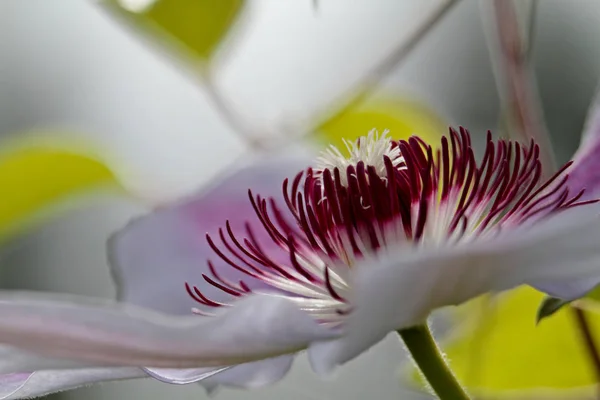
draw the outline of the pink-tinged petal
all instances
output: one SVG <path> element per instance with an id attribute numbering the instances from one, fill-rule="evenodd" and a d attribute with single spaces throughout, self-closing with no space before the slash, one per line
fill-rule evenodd
<path id="1" fill-rule="evenodd" d="M 213 317 L 167 315 L 129 305 L 95 301 L 91 299 L 47 294 L 1 292 L 0 297 L 0 343 L 12 346 L 48 357 L 57 357 L 105 366 L 139 366 L 169 368 L 215 367 L 243 363 L 293 353 L 307 347 L 312 341 L 333 338 L 335 334 L 321 326 L 287 299 L 273 296 L 255 295 L 248 296 L 231 307 L 221 310 Z"/>
<path id="2" fill-rule="evenodd" d="M 600 94 L 598 94 L 590 107 L 581 140 L 580 146 L 574 157 L 574 163 L 569 172 L 569 188 L 572 193 L 576 193 L 583 189 L 586 189 L 582 199 L 590 199 L 600 197 Z"/>
<path id="3" fill-rule="evenodd" d="M 0 399 L 5 399 L 14 398 L 18 395 L 17 392 L 22 389 L 28 380 L 34 373 L 14 373 L 10 374 L 0 375 Z"/>
<path id="4" fill-rule="evenodd" d="M 41 371 L 30 373 L 17 373 L 4 375 L 0 375 L 0 400 L 21 399 L 38 397 L 57 392 L 72 389 L 86 385 L 107 381 L 131 379 L 147 377 L 147 374 L 139 368 L 129 367 L 122 367 L 118 368 L 104 368 L 86 369 Z"/>
<path id="5" fill-rule="evenodd" d="M 274 358 L 242 364 L 237 366 L 229 367 L 186 369 L 172 369 L 146 368 L 147 373 L 155 378 L 164 382 L 178 384 L 185 384 L 198 382 L 210 392 L 221 386 L 235 387 L 240 388 L 256 388 L 268 385 L 280 380 L 285 376 L 291 367 L 294 357 L 289 355 Z"/>
<path id="6" fill-rule="evenodd" d="M 568 183 L 570 192 L 575 194 L 585 189 L 582 200 L 587 200 L 600 197 L 600 94 L 597 94 L 590 108 L 582 135 L 580 147 L 574 157 L 574 163 L 570 170 Z M 600 276 L 582 280 L 568 280 L 560 282 L 540 282 L 534 287 L 555 297 L 570 300 L 580 298 L 600 283 Z"/>
<path id="7" fill-rule="evenodd" d="M 237 237 L 246 237 L 244 226 L 246 221 L 256 225 L 258 221 L 248 197 L 248 188 L 266 198 L 270 196 L 280 199 L 282 195 L 282 182 L 287 177 L 292 178 L 300 171 L 306 168 L 312 158 L 307 154 L 302 153 L 286 157 L 269 156 L 215 182 L 214 186 L 176 204 L 163 207 L 132 222 L 110 239 L 108 250 L 114 276 L 118 286 L 119 300 L 168 313 L 179 314 L 189 314 L 192 307 L 200 306 L 186 294 L 184 283 L 204 284 L 202 273 L 208 273 L 207 259 L 211 259 L 222 275 L 235 282 L 242 279 L 250 287 L 259 287 L 261 283 L 233 269 L 217 256 L 208 244 L 205 236 L 208 232 L 219 244 L 219 228 L 224 228 L 228 219 Z M 275 258 L 279 249 L 260 226 L 255 231 L 259 241 Z M 204 293 L 211 298 L 218 300 L 225 293 L 207 284 Z M 283 259 L 290 256 L 281 251 L 280 255 Z"/>
<path id="8" fill-rule="evenodd" d="M 480 238 L 473 242 L 430 250 L 426 247 L 406 248 L 387 255 L 386 259 L 368 263 L 359 268 L 354 280 L 353 312 L 348 317 L 345 335 L 334 341 L 313 344 L 309 350 L 312 363 L 317 372 L 325 372 L 355 357 L 382 339 L 390 332 L 423 322 L 432 310 L 439 307 L 458 304 L 485 292 L 505 290 L 526 283 L 532 283 L 540 281 L 557 282 L 568 278 L 583 279 L 600 274 L 600 217 L 584 207 L 578 207 L 543 221 L 533 226 L 524 227 L 486 239 Z"/>

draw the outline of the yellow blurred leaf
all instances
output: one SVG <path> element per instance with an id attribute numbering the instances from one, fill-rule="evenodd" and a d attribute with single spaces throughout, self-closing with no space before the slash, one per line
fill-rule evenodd
<path id="1" fill-rule="evenodd" d="M 435 112 L 423 104 L 403 98 L 396 98 L 388 97 L 357 108 L 344 109 L 332 117 L 316 129 L 315 139 L 325 144 L 333 144 L 341 150 L 345 149 L 342 138 L 352 141 L 363 135 L 367 134 L 371 129 L 376 128 L 381 133 L 387 128 L 390 132 L 390 136 L 396 139 L 406 139 L 414 134 L 419 136 L 435 147 L 443 134 L 447 133 L 448 127 Z"/>
<path id="2" fill-rule="evenodd" d="M 100 4 L 107 5 L 109 10 L 116 11 L 117 15 L 125 17 L 124 19 L 141 32 L 149 36 L 151 40 L 156 41 L 163 45 L 183 51 L 188 58 L 206 60 L 211 56 L 239 13 L 243 4 L 243 0 L 105 0 Z"/>
<path id="3" fill-rule="evenodd" d="M 50 146 L 33 142 L 15 145 L 0 144 L 0 190 L 1 194 L 0 205 L 0 240 L 11 234 L 18 232 L 49 207 L 76 194 L 79 194 L 102 187 L 119 187 L 116 178 L 108 167 L 84 152 L 78 153 L 71 149 Z"/>
<path id="4" fill-rule="evenodd" d="M 453 370 L 466 387 L 481 397 L 522 399 L 541 390 L 546 390 L 541 398 L 550 399 L 554 397 L 567 398 L 576 398 L 596 392 L 595 385 L 597 381 L 594 368 L 581 337 L 571 307 L 565 307 L 536 325 L 536 312 L 545 295 L 528 287 L 522 287 L 495 297 L 481 297 L 457 308 L 455 318 L 463 323 L 443 342 L 442 346 Z M 589 321 L 593 332 L 600 332 L 600 315 L 598 311 L 588 311 Z M 412 379 L 421 381 L 417 373 L 412 371 Z"/>

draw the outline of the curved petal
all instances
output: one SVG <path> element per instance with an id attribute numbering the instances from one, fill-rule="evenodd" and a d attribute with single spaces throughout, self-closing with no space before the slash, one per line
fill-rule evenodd
<path id="1" fill-rule="evenodd" d="M 146 366 L 166 368 L 189 368 L 225 366 L 258 360 L 295 352 L 307 347 L 310 342 L 334 337 L 334 333 L 319 325 L 287 299 L 274 296 L 252 295 L 245 298 L 232 307 L 220 310 L 214 317 L 184 316 L 173 316 L 127 305 L 95 301 L 84 298 L 58 296 L 50 294 L 43 295 L 2 292 L 0 298 L 0 342 L 45 356 L 86 362 L 102 366 Z"/>
<path id="2" fill-rule="evenodd" d="M 4 375 L 0 375 L 0 400 L 18 399 L 38 397 L 57 392 L 76 388 L 82 386 L 107 381 L 130 379 L 147 377 L 147 374 L 139 368 L 129 367 L 122 367 L 120 368 L 106 368 L 84 369 L 52 371 L 41 371 L 30 373 L 17 373 Z"/>
<path id="3" fill-rule="evenodd" d="M 243 364 L 230 369 L 207 379 L 203 384 L 207 390 L 212 391 L 220 386 L 225 386 L 241 388 L 257 388 L 272 384 L 283 378 L 289 371 L 293 363 L 294 357 L 289 355 Z"/>
<path id="4" fill-rule="evenodd" d="M 312 344 L 309 350 L 310 360 L 317 372 L 325 372 L 353 358 L 385 337 L 389 332 L 422 323 L 431 311 L 439 307 L 458 304 L 485 292 L 505 290 L 523 284 L 541 280 L 559 282 L 564 279 L 583 279 L 600 274 L 600 219 L 584 207 L 578 207 L 538 223 L 532 227 L 523 227 L 488 239 L 480 238 L 476 241 L 452 247 L 434 249 L 418 248 L 406 248 L 390 254 L 386 258 L 363 265 L 356 274 L 353 312 L 348 317 L 345 335 L 334 341 Z"/>
<path id="5" fill-rule="evenodd" d="M 596 277 L 591 277 L 593 278 L 571 280 L 573 279 L 557 281 L 547 281 L 549 282 L 540 281 L 533 284 L 531 286 L 540 291 L 544 292 L 553 297 L 569 301 L 578 299 L 584 296 L 593 289 L 600 283 L 600 278 Z"/>
<path id="6" fill-rule="evenodd" d="M 569 188 L 574 194 L 583 189 L 586 190 L 582 199 L 590 199 L 600 197 L 600 92 L 599 92 L 590 107 L 581 140 L 580 146 L 574 157 L 574 163 L 569 172 Z"/>
<path id="7" fill-rule="evenodd" d="M 160 381 L 172 384 L 186 384 L 200 382 L 209 393 L 221 386 L 248 388 L 256 388 L 276 382 L 285 376 L 291 367 L 294 357 L 289 355 L 227 367 L 182 369 L 118 367 L 114 368 L 92 368 L 88 365 L 74 361 L 43 357 L 8 346 L 0 346 L 0 400 L 5 399 L 41 396 L 55 391 L 71 389 L 79 386 L 104 380 L 125 379 L 150 376 Z M 20 371 L 35 371 L 35 373 L 23 373 Z"/>
<path id="8" fill-rule="evenodd" d="M 24 386 L 33 373 L 14 373 L 12 374 L 0 375 L 0 399 L 14 398 L 19 395 L 16 393 Z"/>
<path id="9" fill-rule="evenodd" d="M 176 204 L 163 207 L 132 222 L 110 239 L 108 246 L 109 259 L 118 289 L 118 297 L 122 301 L 172 314 L 189 314 L 191 308 L 200 306 L 187 295 L 184 286 L 187 281 L 192 285 L 205 283 L 201 274 L 208 273 L 207 259 L 211 259 L 222 273 L 235 282 L 241 279 L 251 287 L 260 286 L 258 282 L 230 267 L 217 257 L 204 236 L 208 233 L 219 242 L 218 230 L 225 227 L 225 222 L 229 219 L 233 232 L 244 232 L 245 221 L 258 222 L 248 197 L 248 188 L 264 197 L 281 197 L 283 180 L 287 177 L 292 178 L 310 163 L 309 153 L 302 153 L 282 158 L 273 156 L 267 157 L 218 181 L 214 186 Z M 274 252 L 280 251 L 263 229 L 255 229 L 256 235 L 265 248 L 272 245 Z M 217 301 L 226 294 L 210 285 L 205 285 L 206 294 Z M 246 237 L 245 232 L 238 237 Z M 281 252 L 281 257 L 289 257 Z"/>
<path id="10" fill-rule="evenodd" d="M 204 368 L 190 369 L 171 369 L 149 368 L 145 369 L 151 376 L 163 382 L 175 384 L 185 384 L 198 382 L 207 389 L 208 392 L 212 392 L 220 386 L 225 386 L 243 388 L 257 388 L 271 384 L 283 378 L 287 373 L 291 367 L 294 357 L 291 355 L 287 355 L 269 359 L 247 363 L 231 367 Z"/>
<path id="11" fill-rule="evenodd" d="M 169 368 L 144 368 L 147 374 L 160 381 L 171 384 L 183 385 L 193 383 L 200 382 L 235 367 L 229 366 L 224 367 L 202 368 L 173 369 Z"/>
<path id="12" fill-rule="evenodd" d="M 0 345 L 0 375 L 7 375 L 19 373 L 26 371 L 34 371 L 54 369 L 76 369 L 90 367 L 90 365 L 77 361 L 47 357 L 27 351 L 11 346 Z"/>
<path id="13" fill-rule="evenodd" d="M 584 189 L 582 200 L 589 200 L 600 197 L 600 90 L 590 107 L 581 140 L 580 146 L 574 157 L 574 162 L 569 171 L 568 183 L 570 192 L 575 194 Z M 555 297 L 567 300 L 574 300 L 586 294 L 600 283 L 600 276 L 582 280 L 568 280 L 560 282 L 538 282 L 534 287 Z"/>

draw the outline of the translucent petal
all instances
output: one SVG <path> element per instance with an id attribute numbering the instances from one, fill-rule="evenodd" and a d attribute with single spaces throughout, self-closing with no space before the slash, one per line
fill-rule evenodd
<path id="1" fill-rule="evenodd" d="M 567 280 L 543 282 L 537 282 L 531 286 L 535 287 L 535 288 L 557 298 L 567 300 L 574 300 L 580 298 L 585 295 L 593 289 L 600 283 L 600 279 L 595 277 L 577 280 Z"/>
<path id="2" fill-rule="evenodd" d="M 19 373 L 0 375 L 0 400 L 19 399 L 37 397 L 60 391 L 76 388 L 82 386 L 105 381 L 129 379 L 147 377 L 147 375 L 140 368 L 124 367 L 119 368 L 106 368 L 84 369 L 49 371 L 40 371 L 32 373 Z"/>
<path id="3" fill-rule="evenodd" d="M 0 342 L 47 357 L 60 357 L 58 367 L 63 367 L 64 359 L 80 361 L 101 366 L 141 366 L 171 368 L 211 367 L 238 364 L 295 352 L 307 347 L 312 341 L 335 337 L 333 333 L 320 326 L 316 322 L 287 299 L 270 296 L 252 295 L 242 300 L 230 308 L 222 310 L 213 317 L 187 316 L 170 316 L 131 306 L 97 302 L 84 298 L 66 298 L 50 294 L 41 295 L 4 292 L 0 294 Z M 44 369 L 53 369 L 48 364 Z"/>
<path id="4" fill-rule="evenodd" d="M 12 346 L 0 345 L 0 375 L 8 375 L 18 373 L 25 371 L 31 371 L 53 369 L 73 369 L 90 367 L 90 365 L 85 363 L 64 359 L 58 359 L 51 357 L 47 357 L 24 350 Z"/>
<path id="5" fill-rule="evenodd" d="M 291 355 L 287 355 L 269 359 L 247 363 L 231 367 L 204 368 L 188 369 L 173 369 L 147 368 L 146 371 L 155 378 L 161 381 L 174 384 L 185 384 L 198 382 L 210 392 L 212 392 L 220 386 L 226 386 L 242 388 L 255 388 L 271 384 L 279 380 L 285 376 L 291 367 L 294 357 Z"/>
<path id="6" fill-rule="evenodd" d="M 582 189 L 586 189 L 583 199 L 597 198 L 600 194 L 600 96 L 598 93 L 588 112 L 587 118 L 581 140 L 580 146 L 574 157 L 574 163 L 569 173 L 569 188 L 573 193 L 577 193 Z"/>
<path id="7" fill-rule="evenodd" d="M 244 222 L 259 223 L 248 197 L 248 188 L 266 198 L 270 196 L 281 198 L 283 180 L 287 177 L 292 178 L 310 164 L 310 157 L 304 154 L 284 158 L 263 157 L 261 162 L 247 166 L 228 176 L 224 177 L 213 186 L 177 204 L 166 206 L 134 221 L 112 237 L 108 249 L 114 277 L 119 288 L 119 300 L 168 313 L 189 314 L 192 307 L 200 307 L 185 291 L 184 284 L 200 285 L 207 296 L 217 300 L 225 294 L 205 282 L 201 274 L 208 273 L 207 259 L 211 259 L 220 274 L 234 282 L 242 280 L 251 287 L 261 285 L 250 277 L 233 269 L 220 259 L 209 246 L 205 237 L 207 231 L 219 243 L 218 229 L 225 227 L 225 221 L 230 221 L 232 229 L 237 236 L 242 239 L 247 236 L 244 229 Z M 289 258 L 267 235 L 262 227 L 256 227 L 255 232 L 264 249 L 275 257 Z"/>
<path id="8" fill-rule="evenodd" d="M 597 94 L 590 107 L 581 140 L 580 146 L 574 157 L 574 163 L 570 170 L 568 183 L 570 192 L 575 194 L 585 188 L 585 191 L 581 199 L 588 200 L 600 197 L 600 94 Z M 535 287 L 556 297 L 569 300 L 575 299 L 583 296 L 600 283 L 600 276 L 582 280 L 570 280 L 559 282 L 539 282 Z"/>

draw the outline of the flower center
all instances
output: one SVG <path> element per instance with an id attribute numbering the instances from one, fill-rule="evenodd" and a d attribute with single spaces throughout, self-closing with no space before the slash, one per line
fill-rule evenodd
<path id="1" fill-rule="evenodd" d="M 354 265 L 365 257 L 376 257 L 381 251 L 402 245 L 429 246 L 472 240 L 527 222 L 531 222 L 568 208 L 597 201 L 579 201 L 584 192 L 569 193 L 566 171 L 572 163 L 567 164 L 548 180 L 542 181 L 538 146 L 531 142 L 529 146 L 502 140 L 494 142 L 489 131 L 482 161 L 476 162 L 468 131 L 462 128 L 458 132 L 452 129 L 447 137 L 442 137 L 439 148 L 435 150 L 415 135 L 408 140 L 392 141 L 385 131 L 380 137 L 374 130 L 354 143 L 345 142 L 350 156 L 345 158 L 334 146 L 322 153 L 315 166 L 299 173 L 291 182 L 287 179 L 283 182 L 283 198 L 288 211 L 284 213 L 275 200 L 249 194 L 258 220 L 272 241 L 271 247 L 258 242 L 251 226 L 246 224 L 246 239 L 238 240 L 227 222 L 225 231 L 219 231 L 220 246 L 207 234 L 208 242 L 217 255 L 230 266 L 248 276 L 262 281 L 325 323 L 337 324 L 348 311 L 349 275 Z M 236 298 L 252 292 L 249 284 L 226 281 L 209 261 L 211 277 L 204 275 L 205 281 Z M 196 286 L 185 285 L 188 292 L 199 303 L 210 306 L 223 305 L 206 298 Z M 278 260 L 268 249 L 275 245 L 287 255 L 287 261 Z"/>
<path id="2" fill-rule="evenodd" d="M 345 139 L 342 139 L 349 156 L 344 156 L 336 146 L 330 145 L 316 160 L 314 171 L 317 178 L 321 178 L 323 171 L 328 170 L 333 171 L 337 169 L 344 171 L 351 166 L 355 166 L 360 162 L 374 168 L 377 173 L 380 177 L 386 177 L 386 168 L 384 160 L 386 157 L 390 159 L 394 167 L 402 167 L 404 160 L 398 146 L 394 144 L 388 136 L 389 131 L 385 130 L 381 135 L 374 129 L 365 136 L 360 137 L 356 142 L 352 142 Z M 345 175 L 341 177 L 343 185 L 347 185 L 348 181 Z"/>

